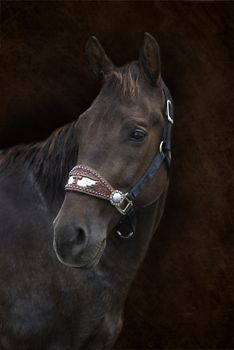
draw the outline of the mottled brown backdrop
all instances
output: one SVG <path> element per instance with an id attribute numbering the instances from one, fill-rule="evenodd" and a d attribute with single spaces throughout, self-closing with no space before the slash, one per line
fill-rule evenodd
<path id="1" fill-rule="evenodd" d="M 99 88 L 88 68 L 84 54 L 84 45 L 90 35 L 96 35 L 116 64 L 120 65 L 137 57 L 144 31 L 152 33 L 160 43 L 163 66 L 163 75 L 174 96 L 176 108 L 176 122 L 173 135 L 173 161 L 171 175 L 171 184 L 165 214 L 145 260 L 132 287 L 127 303 L 124 328 L 115 349 L 233 349 L 233 250 L 233 161 L 234 117 L 233 109 L 234 25 L 234 2 L 67 2 L 59 1 L 37 2 L 1 1 L 0 99 L 0 147 L 8 146 L 21 142 L 35 141 L 47 137 L 53 129 L 70 121 L 88 107 Z"/>

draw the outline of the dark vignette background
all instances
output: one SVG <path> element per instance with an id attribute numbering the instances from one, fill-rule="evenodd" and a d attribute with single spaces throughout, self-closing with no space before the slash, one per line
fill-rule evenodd
<path id="1" fill-rule="evenodd" d="M 165 214 L 145 260 L 132 287 L 127 303 L 124 328 L 115 349 L 209 349 L 233 349 L 233 261 L 232 257 L 233 241 L 233 175 L 232 171 L 234 122 L 233 108 L 234 24 L 234 4 L 230 2 L 112 2 L 25 2 L 3 1 L 1 5 L 0 97 L 0 147 L 42 139 L 48 136 L 53 129 L 73 119 L 86 109 L 97 93 L 99 86 L 90 73 L 83 51 L 86 40 L 93 34 L 98 37 L 108 53 L 118 66 L 137 58 L 144 31 L 152 33 L 157 39 L 161 48 L 164 78 L 171 89 L 176 104 L 176 122 L 173 135 L 173 162 L 171 174 L 171 184 Z"/>

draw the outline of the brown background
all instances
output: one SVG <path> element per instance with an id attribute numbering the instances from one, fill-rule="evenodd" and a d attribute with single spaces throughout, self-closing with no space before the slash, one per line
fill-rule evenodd
<path id="1" fill-rule="evenodd" d="M 233 170 L 231 163 L 233 159 L 234 119 L 233 111 L 234 13 L 234 4 L 230 2 L 56 2 L 24 2 L 2 1 L 1 7 L 0 96 L 0 147 L 8 146 L 21 142 L 35 141 L 47 137 L 53 129 L 73 119 L 86 109 L 97 93 L 98 86 L 88 69 L 83 50 L 86 41 L 92 33 L 98 37 L 108 53 L 118 66 L 137 57 L 144 31 L 152 33 L 160 43 L 163 66 L 163 75 L 174 96 L 176 108 L 176 122 L 173 135 L 173 162 L 171 174 L 171 184 L 165 214 L 129 296 L 126 308 L 125 326 L 115 349 L 230 349 L 234 348 L 233 337 L 233 261 L 231 253 L 233 249 Z"/>

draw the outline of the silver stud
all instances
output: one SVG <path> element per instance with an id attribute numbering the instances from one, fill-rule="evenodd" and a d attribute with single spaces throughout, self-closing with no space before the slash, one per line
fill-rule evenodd
<path id="1" fill-rule="evenodd" d="M 124 200 L 124 196 L 122 192 L 117 190 L 115 191 L 113 191 L 110 196 L 110 200 L 111 204 L 115 206 L 119 206 Z"/>

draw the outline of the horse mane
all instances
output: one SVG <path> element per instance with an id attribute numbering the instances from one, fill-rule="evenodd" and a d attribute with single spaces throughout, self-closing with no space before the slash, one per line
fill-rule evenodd
<path id="1" fill-rule="evenodd" d="M 0 176 L 4 176 L 7 172 L 13 172 L 23 168 L 25 172 L 32 171 L 37 182 L 43 185 L 47 195 L 56 194 L 58 188 L 64 187 L 66 181 L 66 177 L 69 171 L 75 165 L 78 154 L 78 144 L 77 135 L 75 127 L 75 121 L 54 131 L 46 140 L 42 142 L 18 145 L 12 147 L 6 150 L 0 151 Z M 117 68 L 108 75 L 107 78 L 108 83 L 120 89 L 124 96 L 134 96 L 138 94 L 139 90 L 139 86 L 138 82 L 142 73 L 139 65 L 137 61 L 134 61 L 122 67 Z"/>
<path id="2" fill-rule="evenodd" d="M 109 73 L 106 78 L 108 82 L 112 85 L 117 87 L 120 88 L 124 96 L 134 96 L 138 95 L 139 91 L 139 79 L 142 75 L 140 67 L 137 61 L 134 61 L 122 67 L 117 68 Z"/>
<path id="3" fill-rule="evenodd" d="M 64 178 L 64 174 L 68 174 L 69 170 L 73 167 L 78 155 L 78 145 L 77 134 L 75 128 L 75 121 L 56 130 L 44 141 L 36 143 L 17 145 L 10 148 L 2 152 L 0 164 L 0 174 L 4 174 L 6 171 L 11 172 L 23 168 L 27 173 L 27 170 L 32 171 L 38 183 L 43 184 L 43 188 L 47 191 L 55 193 L 57 188 L 64 185 L 65 180 Z"/>

